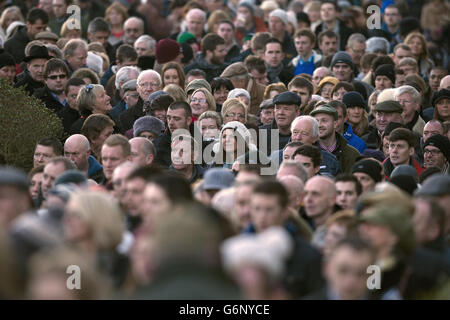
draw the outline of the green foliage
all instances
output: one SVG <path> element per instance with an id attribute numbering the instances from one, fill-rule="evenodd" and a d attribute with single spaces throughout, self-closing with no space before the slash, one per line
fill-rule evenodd
<path id="1" fill-rule="evenodd" d="M 21 168 L 27 171 L 31 169 L 33 165 L 33 155 L 36 142 L 45 137 L 55 137 L 61 140 L 63 131 L 62 122 L 54 112 L 47 108 L 43 102 L 36 98 L 28 96 L 26 92 L 21 88 L 13 88 L 5 82 L 0 80 L 0 159 L 6 164 Z"/>

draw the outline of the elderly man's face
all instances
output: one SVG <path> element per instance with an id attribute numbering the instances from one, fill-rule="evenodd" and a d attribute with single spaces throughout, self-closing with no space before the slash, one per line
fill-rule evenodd
<path id="1" fill-rule="evenodd" d="M 132 19 L 128 21 L 127 21 L 124 26 L 124 37 L 125 43 L 132 45 L 134 44 L 134 43 L 144 32 L 142 24 L 137 20 L 136 19 Z"/>
<path id="2" fill-rule="evenodd" d="M 317 140 L 318 136 L 313 136 L 313 126 L 310 120 L 306 119 L 301 119 L 303 120 L 298 120 L 294 127 L 292 129 L 292 133 L 291 138 L 292 142 L 301 142 L 301 143 L 310 145 L 314 144 Z"/>
<path id="3" fill-rule="evenodd" d="M 71 69 L 76 70 L 85 66 L 86 64 L 87 54 L 87 50 L 80 46 L 75 50 L 73 55 L 72 56 L 66 55 L 65 59 L 69 62 Z"/>
<path id="4" fill-rule="evenodd" d="M 143 76 L 142 76 L 137 83 L 137 90 L 140 96 L 143 101 L 146 101 L 151 93 L 155 92 L 161 89 L 161 83 L 158 77 L 154 74 L 148 74 Z"/>
<path id="5" fill-rule="evenodd" d="M 188 33 L 189 32 L 193 34 L 197 37 L 201 37 L 203 32 L 203 28 L 205 23 L 205 20 L 202 15 L 195 13 L 191 13 L 191 14 L 187 16 L 186 21 Z"/>

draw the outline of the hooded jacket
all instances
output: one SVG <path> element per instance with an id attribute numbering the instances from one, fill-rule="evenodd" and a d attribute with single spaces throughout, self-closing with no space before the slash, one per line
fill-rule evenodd
<path id="1" fill-rule="evenodd" d="M 19 26 L 18 29 L 11 38 L 4 43 L 4 48 L 6 52 L 10 53 L 18 64 L 22 62 L 25 57 L 25 48 L 27 44 L 31 41 L 28 36 L 26 26 Z"/>

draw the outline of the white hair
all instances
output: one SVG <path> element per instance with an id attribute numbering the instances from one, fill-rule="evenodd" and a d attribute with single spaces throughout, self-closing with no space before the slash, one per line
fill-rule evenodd
<path id="1" fill-rule="evenodd" d="M 394 98 L 397 102 L 399 96 L 405 93 L 409 93 L 412 97 L 414 100 L 414 102 L 419 102 L 421 98 L 421 96 L 419 92 L 413 87 L 408 85 L 405 85 L 395 89 Z"/>
<path id="2" fill-rule="evenodd" d="M 227 98 L 227 99 L 236 98 L 240 97 L 238 96 L 243 96 L 247 97 L 250 102 L 251 98 L 249 92 L 246 90 L 241 88 L 238 88 L 231 90 L 228 95 Z"/>
<path id="3" fill-rule="evenodd" d="M 128 81 L 131 80 L 132 73 L 133 73 L 138 77 L 140 72 L 139 68 L 132 66 L 126 66 L 119 69 L 119 70 L 116 74 L 115 85 L 116 89 L 120 89 L 120 85 L 121 83 L 123 84 Z"/>
<path id="4" fill-rule="evenodd" d="M 305 119 L 309 120 L 312 124 L 313 130 L 312 135 L 317 138 L 319 135 L 319 126 L 317 121 L 314 117 L 307 115 L 301 115 L 303 116 L 299 116 L 294 119 L 291 124 L 291 133 L 298 122 L 299 121 Z"/>
<path id="5" fill-rule="evenodd" d="M 99 75 L 103 73 L 103 59 L 98 55 L 90 51 L 87 54 L 86 64 L 88 68 L 92 70 L 98 74 Z"/>
<path id="6" fill-rule="evenodd" d="M 149 70 L 145 70 L 140 73 L 137 79 L 137 84 L 139 85 L 140 82 L 143 77 L 150 75 L 154 75 L 158 79 L 160 84 L 162 83 L 161 77 L 159 73 L 154 70 L 150 69 Z"/>
<path id="7" fill-rule="evenodd" d="M 154 38 L 148 35 L 145 34 L 141 36 L 135 41 L 134 45 L 135 47 L 137 43 L 141 43 L 142 42 L 146 43 L 148 50 L 153 50 L 155 47 L 157 42 L 156 41 Z"/>
<path id="8" fill-rule="evenodd" d="M 204 19 L 202 20 L 206 21 L 207 16 L 205 12 L 203 10 L 196 8 L 192 8 L 194 9 L 190 9 L 186 15 L 186 20 L 192 15 L 199 15 Z"/>

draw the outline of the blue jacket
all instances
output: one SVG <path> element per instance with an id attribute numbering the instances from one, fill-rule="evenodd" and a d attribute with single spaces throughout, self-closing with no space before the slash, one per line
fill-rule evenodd
<path id="1" fill-rule="evenodd" d="M 113 66 L 110 66 L 104 73 L 100 81 L 102 86 L 103 84 L 104 88 L 108 82 L 108 81 L 115 73 L 112 69 Z"/>
<path id="2" fill-rule="evenodd" d="M 90 155 L 88 159 L 89 167 L 88 172 L 88 176 L 90 177 L 94 175 L 103 170 L 103 168 L 101 164 L 96 160 L 94 156 Z"/>
<path id="3" fill-rule="evenodd" d="M 364 141 L 359 137 L 355 134 L 353 133 L 351 125 L 347 123 L 344 124 L 344 130 L 346 126 L 347 127 L 347 131 L 346 129 L 343 134 L 344 138 L 348 141 L 348 144 L 352 146 L 356 149 L 362 154 L 366 148 L 366 145 Z"/>
<path id="4" fill-rule="evenodd" d="M 126 110 L 128 110 L 128 106 L 124 100 L 122 100 L 117 104 L 115 105 L 109 113 L 109 114 L 113 119 L 116 123 L 118 119 L 120 115 L 120 114 Z"/>

